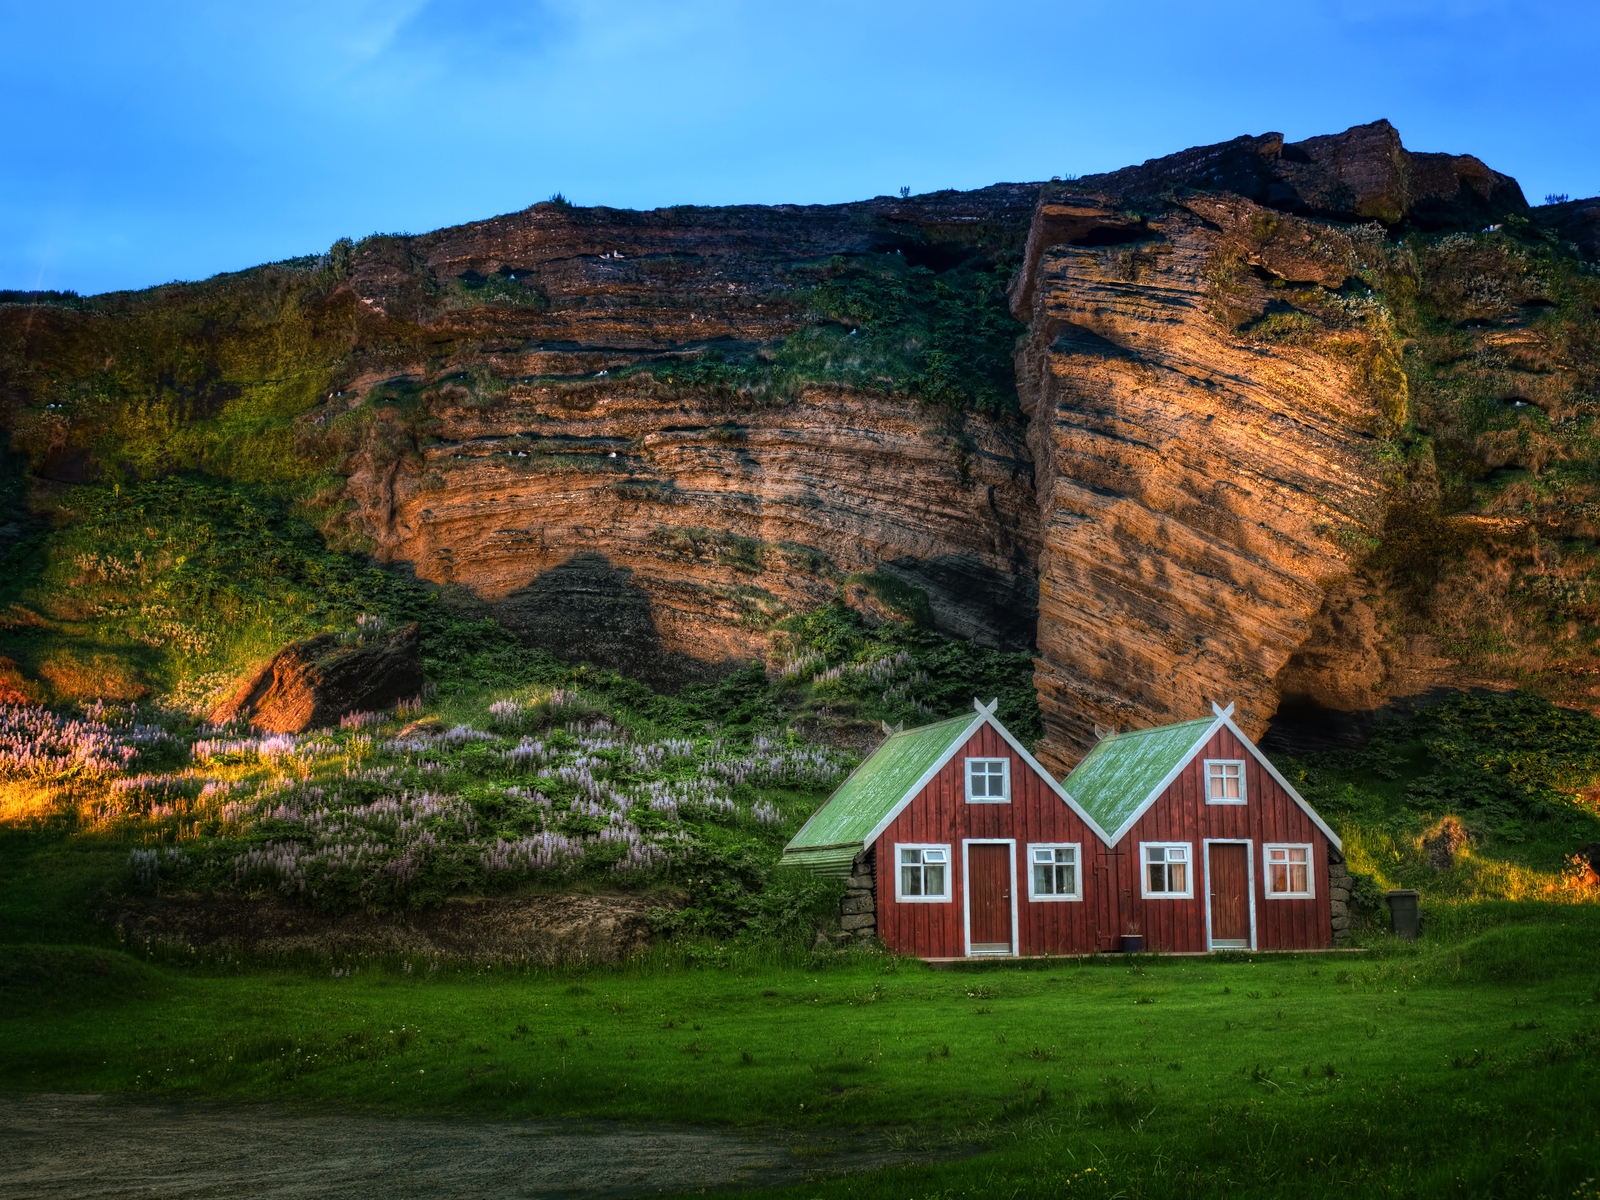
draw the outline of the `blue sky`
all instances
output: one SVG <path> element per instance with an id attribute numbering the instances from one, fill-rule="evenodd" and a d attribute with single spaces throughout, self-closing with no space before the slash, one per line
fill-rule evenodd
<path id="1" fill-rule="evenodd" d="M 1388 116 L 1412 149 L 1468 152 L 1517 177 L 1535 203 L 1547 193 L 1600 194 L 1600 4 L 1571 2 L 1134 3 L 897 1 L 576 3 L 569 0 L 275 0 L 265 4 L 0 2 L 0 105 L 7 117 L 0 166 L 0 287 L 102 291 L 197 277 L 326 248 L 336 237 L 428 229 L 519 209 L 558 190 L 576 203 L 645 208 L 674 203 L 819 202 L 1106 170 L 1192 145 L 1271 129 L 1297 139 Z"/>

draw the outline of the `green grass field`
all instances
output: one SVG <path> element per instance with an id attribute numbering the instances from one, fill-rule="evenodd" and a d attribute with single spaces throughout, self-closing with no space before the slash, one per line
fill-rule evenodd
<path id="1" fill-rule="evenodd" d="M 960 1153 L 954 1160 L 818 1182 L 793 1195 L 1415 1195 L 1593 1196 L 1600 1157 L 1600 908 L 1479 903 L 1438 917 L 1434 934 L 1414 947 L 1378 937 L 1366 952 L 1247 958 L 1104 958 L 944 971 L 877 953 L 787 957 L 705 943 L 618 968 L 548 971 L 377 960 L 292 965 L 144 961 L 107 948 L 6 947 L 0 1086 L 21 1091 L 94 1091 L 189 1099 L 264 1099 L 341 1111 L 806 1127 L 820 1144 L 862 1128 L 916 1155 Z"/>

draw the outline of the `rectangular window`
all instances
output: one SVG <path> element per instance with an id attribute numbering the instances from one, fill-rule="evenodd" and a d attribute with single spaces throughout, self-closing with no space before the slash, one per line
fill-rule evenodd
<path id="1" fill-rule="evenodd" d="M 1078 844 L 1061 844 L 1051 845 L 1029 844 L 1028 849 L 1028 860 L 1030 868 L 1030 900 L 1080 900 L 1078 876 L 1080 848 Z"/>
<path id="2" fill-rule="evenodd" d="M 1310 867 L 1312 846 L 1308 845 L 1269 845 L 1264 847 L 1266 862 L 1266 894 L 1272 897 L 1312 897 L 1313 889 Z"/>
<path id="3" fill-rule="evenodd" d="M 1141 843 L 1141 855 L 1144 867 L 1144 893 L 1145 897 L 1170 898 L 1186 898 L 1192 896 L 1190 865 L 1191 861 L 1191 846 L 1186 843 L 1167 844 L 1159 843 Z"/>
<path id="4" fill-rule="evenodd" d="M 1204 760 L 1206 786 L 1206 802 L 1212 804 L 1246 803 L 1244 776 L 1245 763 L 1241 760 Z"/>
<path id="5" fill-rule="evenodd" d="M 1009 759 L 967 758 L 966 763 L 966 798 L 968 803 L 1001 803 L 1010 801 L 1009 784 Z"/>
<path id="6" fill-rule="evenodd" d="M 897 867 L 897 900 L 919 902 L 936 902 L 950 900 L 949 879 L 950 847 L 946 845 L 896 845 Z"/>

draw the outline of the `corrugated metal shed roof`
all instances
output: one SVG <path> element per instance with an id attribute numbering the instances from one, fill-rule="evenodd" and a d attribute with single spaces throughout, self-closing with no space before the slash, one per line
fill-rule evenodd
<path id="1" fill-rule="evenodd" d="M 865 839 L 918 782 L 982 717 L 967 715 L 892 735 L 849 777 L 799 831 L 785 849 L 785 859 L 810 862 L 823 851 L 852 846 L 859 851 Z"/>
<path id="2" fill-rule="evenodd" d="M 783 865 L 802 867 L 818 876 L 834 878 L 846 878 L 851 874 L 855 859 L 862 849 L 861 843 L 849 843 L 837 847 L 785 849 L 782 859 Z"/>
<path id="3" fill-rule="evenodd" d="M 1215 723 L 1211 717 L 1110 736 L 1099 742 L 1063 782 L 1066 789 L 1114 840 L 1124 824 Z"/>

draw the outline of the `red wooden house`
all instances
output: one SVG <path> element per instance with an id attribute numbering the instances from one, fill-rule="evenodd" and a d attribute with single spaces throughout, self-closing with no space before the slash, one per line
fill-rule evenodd
<path id="1" fill-rule="evenodd" d="M 785 848 L 785 861 L 851 878 L 853 890 L 845 905 L 845 926 L 876 935 L 890 949 L 929 958 L 1066 954 L 1113 950 L 1314 949 L 1332 945 L 1328 857 L 1340 841 L 1219 707 L 1210 718 L 1104 738 L 1061 785 L 994 718 L 994 705 L 975 704 L 976 714 L 892 735 L 835 793 Z"/>

